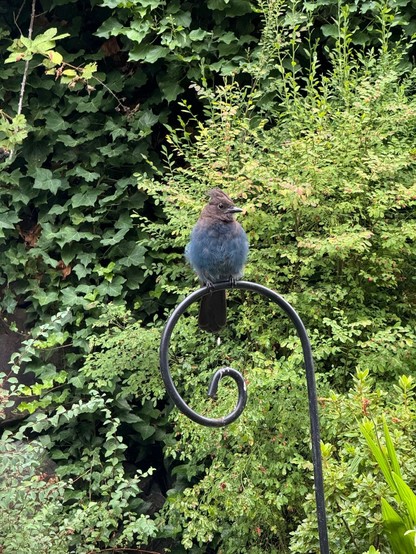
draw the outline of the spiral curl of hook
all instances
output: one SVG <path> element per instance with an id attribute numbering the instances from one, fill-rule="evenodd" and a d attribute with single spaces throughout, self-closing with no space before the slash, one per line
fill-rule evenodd
<path id="1" fill-rule="evenodd" d="M 160 350 L 160 370 L 167 392 L 179 410 L 195 422 L 208 427 L 220 427 L 228 425 L 237 419 L 243 411 L 247 402 L 247 391 L 244 378 L 240 372 L 230 367 L 225 367 L 217 370 L 213 376 L 209 385 L 208 392 L 208 397 L 215 398 L 218 390 L 219 383 L 222 378 L 227 376 L 232 378 L 237 383 L 238 397 L 235 407 L 228 415 L 218 418 L 210 418 L 202 415 L 194 411 L 184 400 L 180 395 L 174 384 L 170 371 L 168 356 L 170 339 L 174 328 L 179 318 L 191 304 L 197 301 L 203 296 L 210 293 L 214 290 L 219 290 L 233 287 L 233 283 L 224 282 L 210 285 L 209 287 L 204 287 L 190 294 L 185 300 L 180 303 L 171 315 L 167 322 L 162 336 Z"/>

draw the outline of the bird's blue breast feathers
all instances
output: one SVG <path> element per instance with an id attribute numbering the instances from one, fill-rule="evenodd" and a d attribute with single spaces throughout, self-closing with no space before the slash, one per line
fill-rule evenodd
<path id="1" fill-rule="evenodd" d="M 236 221 L 230 222 L 204 222 L 198 221 L 192 232 L 190 241 L 185 250 L 186 257 L 204 284 L 208 281 L 213 282 L 227 280 L 231 278 L 238 279 L 242 276 L 243 269 L 248 253 L 248 242 L 246 234 L 240 224 Z"/>

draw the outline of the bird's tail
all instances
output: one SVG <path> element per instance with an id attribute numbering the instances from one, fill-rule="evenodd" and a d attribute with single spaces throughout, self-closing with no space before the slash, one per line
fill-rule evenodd
<path id="1" fill-rule="evenodd" d="M 209 293 L 201 299 L 198 322 L 199 327 L 203 330 L 214 333 L 217 332 L 226 325 L 226 290 L 221 290 Z"/>

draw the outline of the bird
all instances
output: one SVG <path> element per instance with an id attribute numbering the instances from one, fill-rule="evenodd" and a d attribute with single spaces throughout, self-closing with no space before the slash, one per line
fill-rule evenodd
<path id="1" fill-rule="evenodd" d="M 208 192 L 209 199 L 191 233 L 190 240 L 185 249 L 185 256 L 203 285 L 210 287 L 215 283 L 228 280 L 235 281 L 242 277 L 249 249 L 249 245 L 246 233 L 240 224 L 235 218 L 236 213 L 242 212 L 241 208 L 236 207 L 231 199 L 220 188 L 214 188 Z M 212 291 L 201 299 L 198 321 L 199 328 L 208 332 L 216 333 L 226 325 L 226 294 L 224 289 L 219 291 Z"/>

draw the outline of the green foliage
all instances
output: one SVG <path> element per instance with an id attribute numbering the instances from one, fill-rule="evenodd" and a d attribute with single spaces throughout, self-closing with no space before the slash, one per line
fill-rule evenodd
<path id="1" fill-rule="evenodd" d="M 11 53 L 4 63 L 11 63 L 23 60 L 28 61 L 32 59 L 35 54 L 39 54 L 48 58 L 57 63 L 62 63 L 62 56 L 54 50 L 56 46 L 56 41 L 57 41 L 69 36 L 68 33 L 57 35 L 57 28 L 49 28 L 45 33 L 39 34 L 32 40 L 32 39 L 22 36 L 18 39 L 14 40 L 12 44 L 8 49 Z"/>
<path id="2" fill-rule="evenodd" d="M 321 391 L 329 384 L 345 391 L 351 373 L 357 372 L 357 387 L 346 395 L 331 393 L 323 411 L 325 470 L 328 493 L 331 551 L 343 553 L 367 551 L 370 544 L 388 549 L 383 542 L 378 498 L 387 494 L 385 484 L 378 481 L 356 421 L 363 413 L 368 395 L 376 418 L 388 412 L 407 421 L 401 428 L 405 464 L 414 448 L 414 405 L 401 405 L 402 393 L 386 401 L 392 385 L 373 391 L 366 380 L 369 368 L 380 383 L 396 381 L 399 373 L 414 371 L 414 278 L 415 180 L 414 135 L 415 125 L 414 74 L 402 67 L 400 55 L 382 47 L 373 53 L 354 53 L 346 37 L 340 36 L 330 75 L 319 75 L 317 62 L 307 71 L 287 78 L 283 89 L 278 82 L 273 93 L 282 99 L 278 109 L 263 120 L 254 109 L 262 92 L 245 89 L 231 79 L 213 92 L 203 87 L 195 88 L 206 103 L 204 122 L 185 101 L 178 129 L 170 128 L 169 147 L 165 149 L 165 172 L 156 181 L 139 174 L 139 186 L 164 207 L 166 224 L 142 219 L 143 230 L 153 236 L 154 271 L 158 271 L 161 290 L 183 292 L 176 284 L 192 274 L 183 261 L 183 250 L 209 187 L 222 186 L 244 210 L 243 221 L 251 246 L 245 276 L 279 290 L 297 308 L 311 333 Z M 183 469 L 192 486 L 170 495 L 165 518 L 182 539 L 184 547 L 199 553 L 209 543 L 223 553 L 260 550 L 271 552 L 316 552 L 318 543 L 313 495 L 304 509 L 304 492 L 312 487 L 305 470 L 308 465 L 307 437 L 300 435 L 308 426 L 299 422 L 301 393 L 292 386 L 286 392 L 279 386 L 281 377 L 299 384 L 303 378 L 298 341 L 285 318 L 266 302 L 233 294 L 230 304 L 230 329 L 221 338 L 234 340 L 236 345 L 225 354 L 217 343 L 213 355 L 215 337 L 188 339 L 194 332 L 179 332 L 180 342 L 174 349 L 179 381 L 185 393 L 190 393 L 207 370 L 230 364 L 245 370 L 253 403 L 238 424 L 224 433 L 229 451 L 222 451 L 197 428 L 179 418 L 180 443 L 170 454 L 189 457 Z M 279 420 L 295 440 L 283 449 L 269 443 L 267 432 Z M 289 56 L 298 43 L 296 36 L 281 44 L 281 56 Z M 256 375 L 261 367 L 261 384 L 270 380 L 263 368 L 274 368 L 269 388 L 256 387 Z M 240 454 L 241 437 L 252 433 L 257 439 Z M 264 488 L 258 481 L 260 466 L 273 476 L 269 483 L 263 475 Z M 272 414 L 271 420 L 257 410 L 264 402 Z M 192 402 L 206 413 L 199 391 Z M 290 416 L 274 412 L 287 404 Z M 228 413 L 228 403 L 215 413 Z M 283 471 L 283 459 L 293 462 Z M 191 330 L 196 321 L 190 316 Z"/>
<path id="3" fill-rule="evenodd" d="M 139 317 L 149 320 L 176 300 L 168 293 L 160 297 L 152 268 L 151 237 L 142 231 L 136 220 L 144 214 L 156 221 L 162 214 L 137 186 L 134 174 L 149 168 L 142 159 L 147 156 L 158 164 L 158 151 L 174 100 L 182 93 L 194 96 L 190 80 L 212 78 L 219 72 L 237 70 L 246 57 L 245 49 L 256 44 L 254 23 L 260 17 L 245 0 L 207 6 L 202 10 L 199 2 L 174 2 L 165 7 L 164 2 L 105 3 L 42 1 L 42 17 L 31 20 L 29 9 L 21 10 L 17 0 L 0 13 L 1 43 L 5 64 L 0 76 L 0 156 L 12 154 L 2 165 L 0 192 L 0 250 L 3 260 L 0 276 L 0 310 L 8 315 L 23 307 L 27 315 L 27 333 L 22 352 L 14 357 L 13 373 L 23 364 L 38 375 L 44 391 L 51 383 L 51 373 L 68 372 L 69 380 L 75 376 L 104 304 L 113 301 L 121 305 L 129 305 Z M 57 335 L 54 329 L 56 313 L 66 314 Z M 18 26 L 8 15 L 19 12 Z M 91 17 L 80 19 L 79 14 L 89 12 Z"/>
<path id="4" fill-rule="evenodd" d="M 8 116 L 4 111 L 0 110 L 0 138 L 1 148 L 8 153 L 17 145 L 21 144 L 27 136 L 29 131 L 25 116 L 21 114 L 13 117 Z M 0 237 L 4 239 L 4 234 Z M 5 228 L 14 228 L 14 226 Z"/>
<path id="5" fill-rule="evenodd" d="M 2 477 L 0 481 L 0 547 L 4 554 L 10 554 L 24 552 L 28 554 L 64 554 L 68 552 L 68 532 L 59 520 L 62 514 L 63 499 L 67 485 L 45 470 L 47 463 L 44 448 L 38 443 L 34 442 L 26 444 L 14 440 L 6 434 L 0 442 L 0 469 Z"/>
<path id="6" fill-rule="evenodd" d="M 346 394 L 332 392 L 327 396 L 320 399 L 321 404 L 324 469 L 330 539 L 332 551 L 344 554 L 351 552 L 367 552 L 368 544 L 373 544 L 373 553 L 376 548 L 381 552 L 390 553 L 389 545 L 383 535 L 384 523 L 380 511 L 380 499 L 385 498 L 387 502 L 391 502 L 396 494 L 396 489 L 392 490 L 380 475 L 379 466 L 368 456 L 368 444 L 361 430 L 370 428 L 369 418 L 377 427 L 387 420 L 392 431 L 392 440 L 397 446 L 397 454 L 401 461 L 402 469 L 401 473 L 408 482 L 414 485 L 416 478 L 413 456 L 415 445 L 415 437 L 416 407 L 414 401 L 408 402 L 408 390 L 402 385 L 411 378 L 404 376 L 400 377 L 399 384 L 384 390 L 377 387 L 367 371 L 363 372 L 358 371 L 354 380 L 356 385 Z M 290 552 L 298 553 L 315 552 L 318 547 L 316 532 L 316 522 L 313 514 L 314 498 L 310 493 L 305 507 L 307 516 L 293 535 Z M 386 457 L 387 449 L 378 442 L 378 446 Z"/>
<path id="7" fill-rule="evenodd" d="M 24 439 L 28 430 L 40 435 L 40 441 L 57 464 L 56 473 L 60 482 L 67 484 L 61 499 L 59 522 L 68 532 L 67 542 L 76 554 L 84 554 L 100 547 L 122 547 L 134 543 L 147 542 L 156 532 L 155 525 L 146 513 L 150 506 L 142 495 L 141 482 L 150 480 L 155 468 L 150 465 L 151 455 L 157 444 L 165 440 L 165 413 L 157 404 L 163 395 L 160 379 L 156 372 L 159 331 L 155 328 L 146 329 L 121 308 L 110 305 L 96 324 L 101 327 L 101 334 L 91 338 L 90 351 L 76 376 L 61 380 L 50 369 L 49 382 L 44 389 L 38 384 L 23 391 L 30 398 L 21 407 L 32 413 L 14 436 Z M 40 395 L 39 399 L 31 400 L 34 395 Z M 44 368 L 42 379 L 48 373 Z"/>
<path id="8" fill-rule="evenodd" d="M 153 488 L 152 463 L 162 466 L 161 446 L 169 438 L 162 387 L 157 375 L 158 328 L 149 328 L 116 311 L 128 303 L 136 317 L 149 321 L 177 299 L 168 293 L 161 298 L 153 268 L 152 239 L 138 224 L 143 214 L 157 221 L 162 212 L 137 185 L 134 173 L 148 168 L 142 157 L 148 157 L 158 165 L 158 153 L 173 102 L 179 94 L 195 96 L 190 81 L 237 69 L 247 57 L 246 48 L 256 44 L 254 33 L 259 18 L 248 1 L 216 2 L 201 8 L 200 2 L 137 2 L 133 3 L 41 0 L 33 21 L 28 8 L 13 0 L 0 13 L 0 48 L 5 65 L 0 73 L 0 151 L 2 166 L 0 193 L 1 311 L 12 316 L 17 309 L 24 309 L 27 315 L 22 347 L 12 358 L 12 372 L 1 375 L 13 395 L 18 392 L 24 401 L 19 408 L 29 415 L 16 433 L 22 438 L 36 433 L 58 465 L 57 474 L 66 485 L 61 513 L 71 550 L 79 553 L 105 547 L 119 548 L 150 540 L 156 529 L 146 514 L 155 510 L 152 497 L 145 501 L 139 487 L 143 481 Z M 23 368 L 34 371 L 36 382 L 17 391 L 16 373 Z M 114 311 L 109 313 L 106 307 L 114 301 Z"/>
<path id="9" fill-rule="evenodd" d="M 202 430 L 174 412 L 170 420 L 157 371 L 158 319 L 194 284 L 182 253 L 209 186 L 221 186 L 240 202 L 252 249 L 246 277 L 279 290 L 296 306 L 311 333 L 322 395 L 325 472 L 329 501 L 331 548 L 335 552 L 389 551 L 382 537 L 379 497 L 394 501 L 385 483 L 379 480 L 355 420 L 367 414 L 370 399 L 373 419 L 397 417 L 398 449 L 406 481 L 413 487 L 414 402 L 403 378 L 398 387 L 370 388 L 367 368 L 380 381 L 395 382 L 399 373 L 414 371 L 415 223 L 414 74 L 390 42 L 404 30 L 411 37 L 414 7 L 374 3 L 297 3 L 269 2 L 255 6 L 244 0 L 197 2 L 128 1 L 42 0 L 32 39 L 23 36 L 30 23 L 29 11 L 14 0 L 0 14 L 0 50 L 8 61 L 1 72 L 0 155 L 15 152 L 2 166 L 0 194 L 1 309 L 8 314 L 24 307 L 28 316 L 22 350 L 13 357 L 12 373 L 4 377 L 16 394 L 15 374 L 22 365 L 35 372 L 36 384 L 20 389 L 28 416 L 15 435 L 21 438 L 36 435 L 58 465 L 55 491 L 32 527 L 51 552 L 67 546 L 76 553 L 135 547 L 157 536 L 176 544 L 176 551 L 205 552 L 208 544 L 219 552 L 313 552 L 317 545 L 313 496 L 303 505 L 312 480 L 302 358 L 298 342 L 285 318 L 264 300 L 230 293 L 230 323 L 219 344 L 215 337 L 197 335 L 194 308 L 178 328 L 171 360 L 181 390 L 194 406 L 211 415 L 226 414 L 234 400 L 234 388 L 222 382 L 217 403 L 206 401 L 203 392 L 218 364 L 239 366 L 249 383 L 250 404 L 242 419 L 225 431 Z M 156 486 L 152 474 L 171 470 L 169 500 L 160 516 L 149 518 L 156 508 L 145 485 Z M 343 391 L 358 367 L 354 391 L 323 394 L 329 383 Z M 27 523 L 20 536 L 6 538 L 25 549 Z M 17 12 L 19 29 L 11 18 Z"/>
<path id="10" fill-rule="evenodd" d="M 277 123 L 264 131 L 264 123 L 253 112 L 256 96 L 245 98 L 248 93 L 234 82 L 218 88 L 204 123 L 190 113 L 190 107 L 185 104 L 182 128 L 170 136 L 173 152 L 182 158 L 182 167 L 172 167 L 173 153 L 166 152 L 166 176 L 162 185 L 140 177 L 140 185 L 149 195 L 164 196 L 168 221 L 165 227 L 150 222 L 143 228 L 155 237 L 155 249 L 162 253 L 167 243 L 179 253 L 167 256 L 165 265 L 155 264 L 161 273 L 160 282 L 174 282 L 181 273 L 182 252 L 207 187 L 222 186 L 245 208 L 244 223 L 252 246 L 246 276 L 270 286 L 285 294 L 300 312 L 311 332 L 318 367 L 342 386 L 353 369 L 371 367 L 383 379 L 390 379 L 406 364 L 413 368 L 415 282 L 412 270 L 416 254 L 414 247 L 415 165 L 413 136 L 416 119 L 414 98 L 409 93 L 414 85 L 414 75 L 404 75 L 397 59 L 388 54 L 380 61 L 374 56 L 349 57 L 348 86 L 343 76 L 345 71 L 337 65 L 330 79 L 319 79 L 313 68 L 306 78 L 308 84 L 303 91 L 296 87 L 284 92 L 284 103 Z M 271 344 L 287 328 L 280 322 L 259 317 L 254 304 L 248 302 L 242 312 L 256 329 L 257 336 Z M 197 129 L 195 141 L 191 143 L 186 121 Z M 199 93 L 207 99 L 210 93 L 201 89 Z"/>
<path id="11" fill-rule="evenodd" d="M 214 369 L 228 364 L 231 357 L 233 366 L 244 374 L 249 388 L 249 404 L 239 420 L 225 429 L 203 429 L 176 412 L 171 412 L 179 435 L 177 440 L 166 448 L 166 454 L 175 460 L 174 474 L 178 481 L 174 489 L 169 491 L 162 521 L 167 526 L 165 532 L 179 538 L 187 551 L 204 552 L 204 545 L 209 544 L 220 552 L 237 553 L 243 550 L 250 552 L 261 551 L 270 552 L 287 551 L 289 532 L 302 509 L 297 500 L 305 496 L 310 486 L 312 466 L 309 456 L 309 444 L 307 416 L 307 403 L 304 393 L 304 377 L 298 364 L 288 360 L 272 360 L 258 352 L 248 349 L 240 333 L 228 329 L 219 345 L 215 336 L 198 337 L 194 318 L 189 317 L 178 325 L 172 347 L 172 369 L 177 386 L 193 408 L 209 417 L 219 417 L 229 412 L 235 402 L 236 392 L 232 382 L 221 381 L 216 402 L 206 400 L 207 387 Z"/>
<path id="12" fill-rule="evenodd" d="M 395 500 L 399 503 L 401 515 L 397 512 L 385 498 L 381 498 L 382 513 L 384 526 L 392 548 L 395 554 L 404 553 L 414 554 L 416 550 L 416 544 L 413 537 L 416 527 L 416 496 L 403 480 L 396 452 L 386 421 L 383 419 L 383 432 L 386 446 L 382 446 L 376 430 L 370 421 L 363 423 L 360 428 L 367 442 L 369 447 L 379 466 L 388 485 L 395 496 Z M 411 391 L 415 386 L 413 380 L 409 377 L 407 383 Z"/>
<path id="13" fill-rule="evenodd" d="M 195 0 L 167 2 L 159 0 L 148 1 L 142 0 L 133 3 L 114 0 L 103 0 L 101 5 L 115 10 L 112 17 L 106 20 L 97 32 L 98 36 L 108 38 L 116 36 L 121 38 L 129 54 L 129 60 L 144 65 L 147 76 L 155 78 L 160 96 L 170 102 L 174 100 L 185 91 L 190 82 L 205 77 L 211 77 L 215 74 L 228 74 L 239 69 L 247 56 L 246 52 L 257 43 L 257 35 L 255 26 L 259 19 L 250 0 L 216 0 L 201 4 Z"/>

